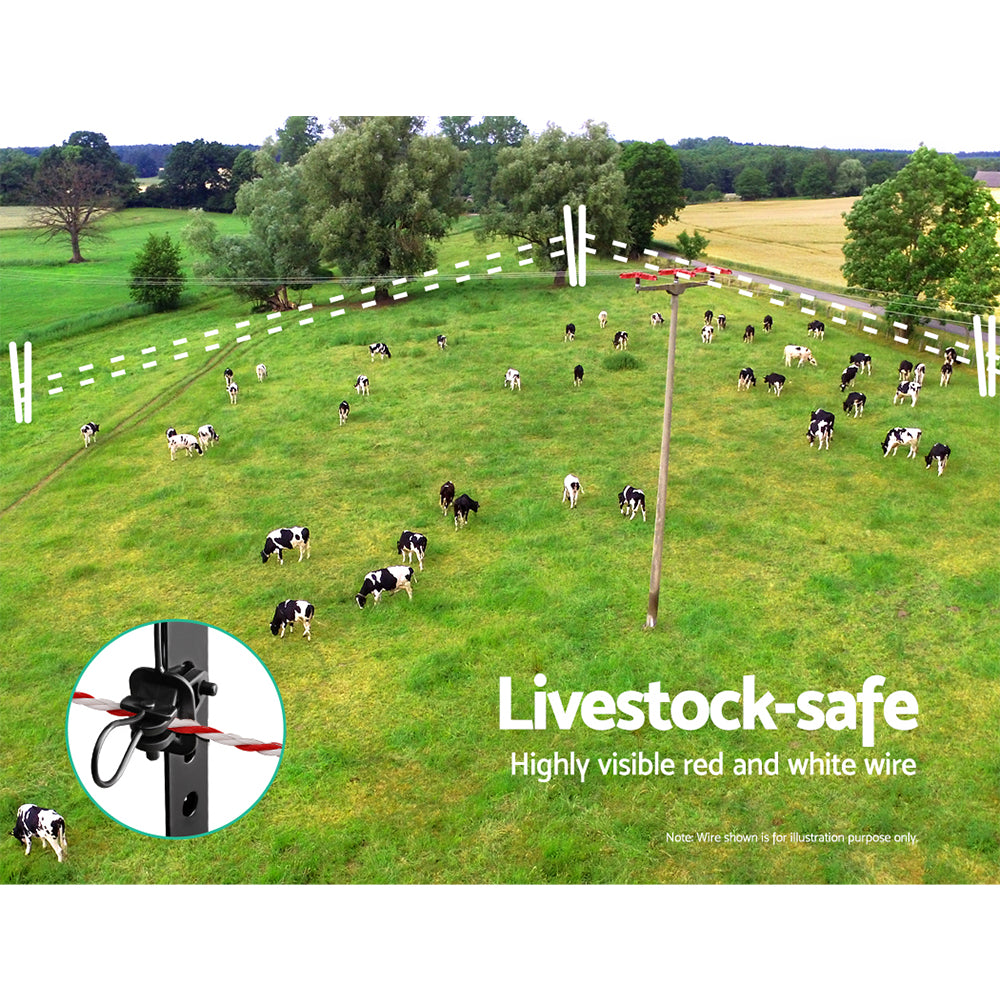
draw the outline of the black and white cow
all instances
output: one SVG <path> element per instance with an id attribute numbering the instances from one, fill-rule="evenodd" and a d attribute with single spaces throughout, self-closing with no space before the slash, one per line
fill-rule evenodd
<path id="1" fill-rule="evenodd" d="M 25 856 L 30 854 L 32 838 L 37 838 L 42 841 L 42 845 L 51 847 L 60 863 L 65 860 L 67 853 L 67 841 L 65 833 L 65 819 L 53 810 L 39 807 L 31 802 L 20 806 L 17 811 L 15 826 L 11 834 L 25 847 Z"/>
<path id="2" fill-rule="evenodd" d="M 786 367 L 791 367 L 791 361 L 797 359 L 798 363 L 797 367 L 801 367 L 805 360 L 816 367 L 817 363 L 810 349 L 799 345 L 786 345 L 784 349 L 784 358 Z"/>
<path id="3" fill-rule="evenodd" d="M 953 371 L 953 364 L 946 362 L 941 367 L 940 384 L 941 388 L 949 384 Z"/>
<path id="4" fill-rule="evenodd" d="M 703 326 L 701 333 L 701 338 L 703 343 L 711 343 L 713 339 L 714 329 L 710 323 Z"/>
<path id="5" fill-rule="evenodd" d="M 926 365 L 921 362 L 916 365 L 913 372 L 912 381 L 922 386 L 926 373 Z"/>
<path id="6" fill-rule="evenodd" d="M 860 370 L 871 376 L 871 355 L 861 352 L 851 355 L 850 360 L 851 365 L 857 366 Z"/>
<path id="7" fill-rule="evenodd" d="M 373 596 L 373 600 L 377 604 L 382 594 L 400 589 L 405 591 L 411 601 L 413 596 L 411 582 L 414 572 L 411 566 L 400 565 L 387 567 L 367 573 L 360 590 L 355 596 L 359 607 L 364 608 L 369 595 Z"/>
<path id="8" fill-rule="evenodd" d="M 234 379 L 234 373 L 232 369 L 227 367 L 224 371 L 224 376 L 227 388 L 233 381 Z"/>
<path id="9" fill-rule="evenodd" d="M 724 331 L 726 328 L 726 314 L 720 313 L 716 318 L 717 326 L 720 331 Z"/>
<path id="10" fill-rule="evenodd" d="M 810 423 L 807 432 L 807 437 L 811 448 L 814 442 L 818 442 L 818 448 L 822 449 L 824 444 L 828 451 L 833 432 L 835 419 L 834 414 L 819 408 L 810 414 Z"/>
<path id="11" fill-rule="evenodd" d="M 711 325 L 713 321 L 714 315 L 713 310 L 709 309 L 704 312 L 704 325 Z"/>
<path id="12" fill-rule="evenodd" d="M 343 400 L 339 405 L 338 409 L 339 411 L 339 422 L 341 426 L 346 422 L 350 411 L 350 407 L 347 401 Z"/>
<path id="13" fill-rule="evenodd" d="M 232 404 L 237 405 L 238 389 L 238 384 L 234 381 L 230 381 L 227 386 L 227 390 Z"/>
<path id="14" fill-rule="evenodd" d="M 461 525 L 467 525 L 468 519 L 469 512 L 478 512 L 479 508 L 479 503 L 464 493 L 455 499 L 453 504 L 456 529 L 457 531 Z"/>
<path id="15" fill-rule="evenodd" d="M 277 604 L 270 626 L 272 634 L 283 638 L 286 629 L 293 635 L 294 623 L 301 622 L 303 626 L 303 635 L 307 640 L 311 640 L 310 629 L 315 610 L 314 605 L 304 600 L 287 600 Z"/>
<path id="16" fill-rule="evenodd" d="M 620 510 L 623 516 L 629 516 L 630 520 L 634 519 L 636 513 L 641 511 L 644 523 L 646 519 L 645 496 L 643 491 L 628 484 L 618 496 L 620 506 Z"/>
<path id="17" fill-rule="evenodd" d="M 267 369 L 265 363 L 259 363 L 256 367 L 256 372 L 259 382 L 263 382 L 267 376 Z"/>
<path id="18" fill-rule="evenodd" d="M 567 323 L 565 327 L 564 337 L 564 341 L 571 341 L 575 339 L 576 328 L 574 323 Z"/>
<path id="19" fill-rule="evenodd" d="M 397 543 L 397 550 L 398 554 L 406 556 L 408 563 L 412 563 L 412 559 L 415 554 L 418 559 L 419 569 L 423 569 L 423 559 L 426 553 L 427 539 L 422 533 L 404 530 Z"/>
<path id="20" fill-rule="evenodd" d="M 391 354 L 388 346 L 384 343 L 379 342 L 369 345 L 370 356 L 373 360 L 375 359 L 384 357 L 391 360 Z"/>
<path id="21" fill-rule="evenodd" d="M 578 364 L 574 368 L 574 385 L 577 386 L 581 385 L 584 377 L 584 370 L 582 365 Z"/>
<path id="22" fill-rule="evenodd" d="M 899 381 L 905 381 L 910 379 L 913 369 L 913 363 L 907 360 L 900 361 L 898 372 L 899 374 Z"/>
<path id="23" fill-rule="evenodd" d="M 933 445 L 929 452 L 925 457 L 925 469 L 929 469 L 935 459 L 937 461 L 938 471 L 938 476 L 942 475 L 947 464 L 950 453 L 950 447 L 939 442 Z"/>
<path id="24" fill-rule="evenodd" d="M 658 312 L 652 313 L 650 318 L 652 326 L 662 325 L 664 321 L 662 314 Z"/>
<path id="25" fill-rule="evenodd" d="M 297 526 L 286 528 L 280 528 L 270 532 L 266 537 L 263 549 L 261 553 L 262 563 L 266 564 L 270 556 L 277 553 L 279 564 L 283 565 L 283 552 L 296 548 L 300 551 L 299 562 L 305 557 L 310 558 L 310 533 L 308 528 Z"/>
<path id="26" fill-rule="evenodd" d="M 509 385 L 512 392 L 515 388 L 520 391 L 521 387 L 521 383 L 519 371 L 512 368 L 509 368 L 505 374 L 505 378 L 504 383 L 505 387 Z"/>
<path id="27" fill-rule="evenodd" d="M 899 384 L 894 395 L 893 404 L 908 397 L 911 397 L 911 407 L 915 406 L 921 387 L 919 383 L 912 381 L 907 381 Z"/>
<path id="28" fill-rule="evenodd" d="M 221 439 L 211 424 L 206 424 L 198 428 L 197 436 L 203 450 L 210 445 L 214 447 L 214 443 Z"/>
<path id="29" fill-rule="evenodd" d="M 186 450 L 188 457 L 192 457 L 195 452 L 201 456 L 203 453 L 203 448 L 197 436 L 186 433 L 174 433 L 172 434 L 168 431 L 167 441 L 171 459 L 173 461 L 178 450 Z"/>
<path id="30" fill-rule="evenodd" d="M 613 343 L 614 349 L 623 350 L 627 349 L 628 339 L 628 333 L 624 331 L 618 331 L 614 334 Z"/>
<path id="31" fill-rule="evenodd" d="M 453 502 L 455 495 L 455 486 L 451 481 L 447 481 L 440 487 L 440 504 L 443 514 L 447 514 L 448 508 Z"/>
<path id="32" fill-rule="evenodd" d="M 748 324 L 745 329 L 743 336 L 743 342 L 748 343 L 753 343 L 755 336 L 755 326 Z"/>
<path id="33" fill-rule="evenodd" d="M 953 347 L 949 347 L 944 350 L 944 361 L 953 366 L 956 364 L 958 355 L 957 354 L 957 350 Z"/>
<path id="34" fill-rule="evenodd" d="M 437 345 L 441 350 L 445 350 L 447 347 L 447 338 L 445 334 L 441 334 L 437 336 Z"/>
<path id="35" fill-rule="evenodd" d="M 600 310 L 598 317 L 600 328 L 602 329 L 606 327 L 608 320 L 608 314 L 606 310 Z"/>
<path id="36" fill-rule="evenodd" d="M 752 368 L 746 367 L 740 370 L 738 379 L 737 390 L 743 389 L 748 390 L 752 386 L 756 386 L 756 378 Z"/>
<path id="37" fill-rule="evenodd" d="M 852 391 L 846 398 L 843 405 L 843 409 L 845 413 L 853 411 L 853 417 L 860 417 L 863 413 L 864 407 L 867 401 L 866 397 L 863 393 Z"/>
<path id="38" fill-rule="evenodd" d="M 562 503 L 569 499 L 571 509 L 574 508 L 582 491 L 582 487 L 579 478 L 573 474 L 568 474 L 564 480 L 564 488 L 562 498 Z"/>
<path id="39" fill-rule="evenodd" d="M 808 325 L 807 330 L 814 338 L 825 339 L 825 324 L 819 320 L 812 320 Z"/>
<path id="40" fill-rule="evenodd" d="M 901 445 L 905 445 L 909 448 L 908 459 L 916 457 L 922 430 L 918 428 L 895 427 L 889 430 L 881 446 L 884 457 L 888 457 L 890 453 L 895 454 L 897 449 Z"/>
<path id="41" fill-rule="evenodd" d="M 849 386 L 853 386 L 855 379 L 859 372 L 859 367 L 852 364 L 842 372 L 840 390 L 842 392 Z"/>
<path id="42" fill-rule="evenodd" d="M 358 395 L 370 395 L 369 379 L 365 375 L 361 374 L 357 378 L 354 386 Z"/>
<path id="43" fill-rule="evenodd" d="M 770 332 L 772 328 L 773 324 L 773 317 L 769 314 L 765 316 L 763 322 L 763 328 L 765 332 Z"/>
<path id="44" fill-rule="evenodd" d="M 773 391 L 779 397 L 786 380 L 786 377 L 778 373 L 771 373 L 762 379 L 767 385 L 769 391 Z"/>
<path id="45" fill-rule="evenodd" d="M 99 430 L 99 424 L 92 422 L 88 422 L 81 426 L 80 430 L 85 447 L 89 447 L 90 442 L 94 439 Z"/>

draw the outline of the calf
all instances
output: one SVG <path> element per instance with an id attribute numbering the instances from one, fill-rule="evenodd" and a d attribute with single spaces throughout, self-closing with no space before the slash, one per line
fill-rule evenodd
<path id="1" fill-rule="evenodd" d="M 347 401 L 343 400 L 339 405 L 339 422 L 341 426 L 346 422 L 350 411 L 350 407 Z"/>
<path id="2" fill-rule="evenodd" d="M 946 362 L 941 366 L 940 383 L 941 388 L 949 384 L 953 372 L 953 368 L 952 364 Z"/>
<path id="3" fill-rule="evenodd" d="M 313 604 L 303 600 L 287 600 L 277 604 L 270 626 L 272 634 L 283 638 L 286 627 L 292 635 L 295 623 L 299 622 L 303 623 L 303 635 L 307 640 L 311 640 L 310 627 L 315 610 Z"/>
<path id="4" fill-rule="evenodd" d="M 584 377 L 584 370 L 582 365 L 577 364 L 574 369 L 574 385 L 577 386 L 581 385 Z"/>
<path id="5" fill-rule="evenodd" d="M 911 407 L 915 406 L 921 386 L 915 382 L 912 381 L 908 382 L 900 382 L 894 395 L 893 404 L 907 397 L 911 397 Z"/>
<path id="6" fill-rule="evenodd" d="M 853 354 L 850 358 L 850 363 L 858 367 L 859 371 L 863 371 L 870 376 L 871 372 L 871 355 L 861 352 Z"/>
<path id="7" fill-rule="evenodd" d="M 377 604 L 382 594 L 399 589 L 405 590 L 412 602 L 412 589 L 411 582 L 414 572 L 411 566 L 400 565 L 387 567 L 366 574 L 360 590 L 355 596 L 359 607 L 364 608 L 369 594 L 373 596 L 374 602 Z"/>
<path id="8" fill-rule="evenodd" d="M 953 346 L 945 349 L 943 357 L 946 363 L 953 365 L 957 362 L 957 351 Z"/>
<path id="9" fill-rule="evenodd" d="M 65 833 L 65 821 L 62 816 L 53 810 L 41 808 L 34 804 L 28 803 L 20 806 L 17 811 L 15 826 L 11 833 L 25 848 L 25 856 L 30 854 L 32 838 L 37 838 L 42 841 L 42 845 L 51 847 L 61 864 L 67 856 L 67 841 Z"/>
<path id="10" fill-rule="evenodd" d="M 716 318 L 718 328 L 721 332 L 726 329 L 726 318 L 725 314 L 719 314 Z"/>
<path id="11" fill-rule="evenodd" d="M 220 440 L 219 436 L 211 424 L 199 426 L 197 433 L 198 440 L 201 445 L 203 450 L 211 444 L 214 448 L 214 443 Z"/>
<path id="12" fill-rule="evenodd" d="M 848 386 L 852 386 L 859 371 L 859 366 L 851 365 L 842 372 L 840 390 L 842 393 Z"/>
<path id="13" fill-rule="evenodd" d="M 175 460 L 176 452 L 182 449 L 187 452 L 188 457 L 192 457 L 195 452 L 200 455 L 204 453 L 198 437 L 187 433 L 169 433 L 174 430 L 172 428 L 168 431 L 167 442 L 170 453 L 171 461 Z"/>
<path id="14" fill-rule="evenodd" d="M 755 330 L 754 326 L 748 324 L 745 329 L 743 336 L 743 341 L 746 343 L 753 343 L 755 336 Z"/>
<path id="15" fill-rule="evenodd" d="M 565 325 L 564 341 L 571 341 L 575 339 L 575 333 L 576 329 L 574 323 L 569 323 Z"/>
<path id="16" fill-rule="evenodd" d="M 825 324 L 819 320 L 812 320 L 808 325 L 807 330 L 813 338 L 825 339 Z"/>
<path id="17" fill-rule="evenodd" d="M 752 386 L 756 386 L 756 378 L 752 368 L 746 367 L 740 370 L 737 387 L 737 390 L 744 389 L 748 390 Z"/>
<path id="18" fill-rule="evenodd" d="M 227 387 L 233 382 L 234 378 L 234 373 L 232 369 L 227 367 L 224 371 L 224 376 Z"/>
<path id="19" fill-rule="evenodd" d="M 270 532 L 266 537 L 263 549 L 261 553 L 262 563 L 266 564 L 270 556 L 277 553 L 279 564 L 283 565 L 283 552 L 295 548 L 299 549 L 299 563 L 304 557 L 309 558 L 310 554 L 310 534 L 308 528 L 296 526 L 288 528 L 280 528 Z"/>
<path id="20" fill-rule="evenodd" d="M 579 479 L 573 474 L 568 474 L 564 480 L 564 488 L 562 498 L 563 503 L 569 498 L 571 509 L 575 507 L 580 493 L 582 493 L 582 487 Z"/>
<path id="21" fill-rule="evenodd" d="M 602 329 L 606 327 L 608 319 L 608 314 L 606 310 L 602 310 L 598 316 L 600 327 Z"/>
<path id="22" fill-rule="evenodd" d="M 237 403 L 238 389 L 238 385 L 234 381 L 230 381 L 227 386 L 227 390 L 232 404 L 234 405 Z"/>
<path id="23" fill-rule="evenodd" d="M 936 458 L 938 469 L 938 476 L 942 475 L 950 455 L 950 447 L 939 442 L 933 445 L 929 452 L 925 457 L 925 469 L 929 469 Z"/>
<path id="24" fill-rule="evenodd" d="M 850 392 L 846 398 L 843 405 L 843 409 L 845 413 L 853 410 L 853 417 L 861 417 L 867 400 L 864 394 L 857 392 Z"/>
<path id="25" fill-rule="evenodd" d="M 442 350 L 446 349 L 447 345 L 447 340 L 446 335 L 437 335 L 437 343 L 438 347 Z"/>
<path id="26" fill-rule="evenodd" d="M 453 504 L 455 519 L 456 531 L 462 525 L 467 525 L 468 519 L 469 512 L 478 512 L 479 508 L 479 503 L 464 493 L 455 499 Z"/>
<path id="27" fill-rule="evenodd" d="M 899 445 L 906 445 L 909 449 L 908 458 L 916 457 L 922 430 L 918 428 L 895 427 L 889 430 L 881 446 L 884 457 L 888 457 L 890 452 L 894 455 Z"/>
<path id="28" fill-rule="evenodd" d="M 769 391 L 774 391 L 775 395 L 779 396 L 786 380 L 785 376 L 778 373 L 772 373 L 764 377 L 764 381 L 767 385 Z"/>
<path id="29" fill-rule="evenodd" d="M 811 350 L 805 347 L 796 345 L 786 345 L 784 351 L 785 367 L 791 367 L 792 359 L 797 359 L 798 363 L 797 367 L 801 367 L 805 360 L 816 367 L 817 363 L 813 356 Z"/>
<path id="30" fill-rule="evenodd" d="M 898 371 L 899 375 L 899 381 L 909 380 L 913 370 L 913 365 L 909 360 L 904 360 L 900 362 Z"/>
<path id="31" fill-rule="evenodd" d="M 455 495 L 455 486 L 451 481 L 447 481 L 440 487 L 440 504 L 443 514 L 447 514 L 448 508 L 453 502 Z"/>
<path id="32" fill-rule="evenodd" d="M 714 314 L 712 310 L 709 309 L 704 312 L 704 325 L 711 325 L 713 321 Z"/>
<path id="33" fill-rule="evenodd" d="M 641 511 L 644 523 L 646 519 L 645 496 L 643 491 L 628 485 L 618 496 L 620 506 L 620 510 L 623 516 L 629 516 L 630 520 L 634 519 L 637 512 Z"/>
<path id="34" fill-rule="evenodd" d="M 711 343 L 714 335 L 714 330 L 712 326 L 708 324 L 702 327 L 701 335 L 702 343 Z"/>
<path id="35" fill-rule="evenodd" d="M 267 375 L 267 369 L 265 364 L 261 363 L 256 366 L 256 372 L 259 382 L 263 382 Z"/>
<path id="36" fill-rule="evenodd" d="M 926 365 L 923 363 L 918 363 L 914 369 L 913 374 L 912 381 L 921 386 L 922 386 L 926 373 Z"/>
<path id="37" fill-rule="evenodd" d="M 370 395 L 370 388 L 368 379 L 365 375 L 361 374 L 357 377 L 355 384 L 355 388 L 358 395 Z"/>
<path id="38" fill-rule="evenodd" d="M 408 530 L 404 530 L 397 543 L 397 550 L 398 554 L 407 556 L 407 562 L 411 564 L 414 554 L 418 559 L 419 569 L 423 569 L 423 559 L 426 553 L 427 541 L 426 535 Z"/>
<path id="39" fill-rule="evenodd" d="M 653 312 L 650 317 L 652 326 L 660 325 L 664 322 L 662 314 L 658 312 Z"/>
<path id="40" fill-rule="evenodd" d="M 380 342 L 369 345 L 370 356 L 372 360 L 384 357 L 391 360 L 391 353 L 387 345 Z"/>
<path id="41" fill-rule="evenodd" d="M 628 335 L 626 331 L 617 331 L 614 336 L 613 341 L 614 349 L 623 350 L 627 349 Z"/>
<path id="42" fill-rule="evenodd" d="M 519 371 L 512 368 L 509 368 L 506 373 L 504 382 L 505 388 L 508 384 L 512 392 L 516 387 L 519 392 L 521 388 L 521 384 Z"/>
<path id="43" fill-rule="evenodd" d="M 85 447 L 89 447 L 91 441 L 99 430 L 99 424 L 92 422 L 83 424 L 80 430 Z"/>
<path id="44" fill-rule="evenodd" d="M 770 332 L 772 328 L 773 324 L 773 317 L 769 314 L 765 316 L 763 322 L 763 328 L 765 332 Z"/>

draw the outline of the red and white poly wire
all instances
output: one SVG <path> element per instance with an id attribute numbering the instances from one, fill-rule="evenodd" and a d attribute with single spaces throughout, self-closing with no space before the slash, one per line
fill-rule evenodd
<path id="1" fill-rule="evenodd" d="M 267 742 L 250 737 L 244 737 L 199 724 L 196 720 L 186 719 L 177 719 L 167 728 L 181 734 L 193 734 L 205 739 L 241 750 L 276 756 L 281 754 L 282 743 Z M 135 713 L 122 709 L 120 703 L 95 697 L 82 692 L 73 692 L 72 703 L 122 717 L 134 715 Z"/>

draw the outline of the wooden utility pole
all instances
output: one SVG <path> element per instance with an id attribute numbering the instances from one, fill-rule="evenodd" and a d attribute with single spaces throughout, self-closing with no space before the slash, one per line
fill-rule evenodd
<path id="1" fill-rule="evenodd" d="M 689 288 L 706 286 L 708 282 L 690 282 L 681 284 L 675 275 L 673 283 L 643 287 L 637 291 L 667 291 L 671 296 L 671 309 L 663 421 L 654 531 L 654 539 L 649 600 L 645 628 L 655 628 L 657 620 L 662 563 L 665 520 L 665 505 L 668 470 L 674 375 L 675 352 L 678 317 L 678 301 L 681 294 Z"/>

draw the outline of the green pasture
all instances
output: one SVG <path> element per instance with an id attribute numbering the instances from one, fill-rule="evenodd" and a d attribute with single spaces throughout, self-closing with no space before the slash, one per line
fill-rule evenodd
<path id="1" fill-rule="evenodd" d="M 132 883 L 983 883 L 997 880 L 996 716 L 1000 580 L 996 558 L 996 410 L 965 367 L 941 390 L 934 360 L 917 407 L 891 405 L 900 345 L 828 323 L 815 368 L 783 369 L 783 345 L 804 342 L 806 317 L 724 289 L 695 289 L 682 296 L 659 625 L 645 631 L 668 333 L 648 320 L 669 301 L 595 269 L 584 288 L 558 287 L 537 273 L 482 276 L 484 249 L 467 233 L 442 249 L 440 289 L 362 310 L 353 291 L 339 317 L 318 285 L 313 310 L 269 321 L 216 292 L 169 316 L 131 316 L 36 346 L 34 423 L 13 424 L 8 369 L 0 383 L 3 457 L 0 485 L 4 619 L 4 761 L 0 816 L 31 800 L 66 816 L 71 850 L 64 865 L 36 846 L 28 859 L 12 840 L 0 857 L 3 882 Z M 174 843 L 133 833 L 101 813 L 75 781 L 63 736 L 69 696 L 86 662 L 111 638 L 141 623 L 170 618 L 206 620 L 250 645 L 273 673 L 287 713 L 286 747 L 274 785 L 249 814 L 213 836 Z M 745 674 L 782 702 L 804 691 L 857 692 L 871 673 L 919 700 L 918 728 L 898 733 L 877 722 L 875 748 L 862 748 L 860 729 L 802 731 L 791 716 L 752 731 L 558 728 L 500 731 L 499 677 L 512 677 L 515 717 L 530 718 L 536 673 L 552 692 L 645 690 L 655 680 L 668 692 L 741 690 Z M 397 594 L 361 611 L 352 599 L 367 571 L 399 562 L 395 542 L 404 527 L 426 533 L 430 547 L 411 602 Z M 912 833 L 916 844 L 679 844 L 667 834 Z M 683 760 L 725 758 L 724 775 L 602 776 L 597 759 L 637 752 Z M 511 755 L 558 753 L 592 758 L 585 780 L 511 775 Z M 262 565 L 258 551 L 271 528 L 296 524 L 311 528 L 312 559 Z M 858 380 L 869 402 L 862 419 L 842 415 L 838 375 L 857 349 L 873 354 L 873 375 Z M 269 634 L 274 604 L 293 597 L 316 605 L 312 642 Z M 168 459 L 164 429 L 193 430 L 213 422 L 222 440 L 203 457 Z M 813 753 L 857 759 L 856 776 L 790 776 L 784 760 Z M 438 509 L 438 486 L 448 478 L 482 505 L 460 532 Z M 892 425 L 923 427 L 920 459 L 883 458 L 879 442 Z M 820 405 L 838 414 L 831 450 L 818 453 L 804 439 L 809 412 Z M 914 776 L 870 777 L 860 762 L 885 755 L 916 760 Z M 616 495 L 628 483 L 646 490 L 649 521 L 622 519 Z M 780 759 L 779 776 L 731 774 L 736 758 Z M 728 314 L 728 330 L 705 346 L 698 336 L 705 308 Z M 922 456 L 936 440 L 953 447 L 946 474 L 925 471 Z M 559 500 L 568 471 L 584 484 L 577 510 Z M 761 377 L 774 370 L 789 376 L 780 399 L 766 392 Z M 229 405 L 221 372 L 231 366 L 241 387 L 238 405 Z M 102 425 L 96 443 L 84 451 L 77 428 L 89 419 Z M 737 373 L 748 363 L 759 377 L 755 390 L 736 392 Z M 479 277 L 457 284 L 453 264 L 469 257 Z M 366 344 L 388 342 L 392 360 L 371 361 Z M 506 368 L 520 369 L 523 391 L 503 389 Z M 627 354 L 611 349 L 617 329 L 631 334 Z M 370 377 L 370 398 L 352 391 L 358 373 Z M 94 384 L 81 387 L 78 366 L 93 363 Z M 340 400 L 353 407 L 347 425 L 337 425 Z M 747 322 L 758 326 L 753 345 L 740 339 Z M 760 332 L 764 312 L 776 315 L 772 333 Z M 574 364 L 585 366 L 584 385 L 573 387 Z M 253 367 L 263 360 L 270 376 L 259 385 Z M 577 340 L 563 341 L 565 323 L 576 323 Z"/>

